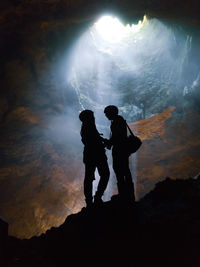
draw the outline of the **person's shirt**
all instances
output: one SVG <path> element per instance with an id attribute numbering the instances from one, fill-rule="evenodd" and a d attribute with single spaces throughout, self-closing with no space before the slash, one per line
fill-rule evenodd
<path id="1" fill-rule="evenodd" d="M 95 126 L 96 125 L 92 125 L 88 124 L 90 125 L 82 125 L 81 131 L 82 143 L 87 147 L 94 147 L 103 146 L 102 143 L 101 137 Z"/>
<path id="2" fill-rule="evenodd" d="M 111 122 L 111 136 L 110 140 L 114 148 L 115 147 L 119 147 L 124 145 L 127 139 L 127 129 L 126 122 L 121 115 L 117 115 L 115 119 Z"/>
<path id="3" fill-rule="evenodd" d="M 92 162 L 102 158 L 102 157 L 105 158 L 106 157 L 105 153 L 105 149 L 102 140 L 102 138 L 97 130 L 95 125 L 91 124 L 83 124 L 81 130 L 82 143 L 84 144 L 84 149 L 83 153 L 84 155 L 84 159 L 83 157 L 84 162 Z"/>

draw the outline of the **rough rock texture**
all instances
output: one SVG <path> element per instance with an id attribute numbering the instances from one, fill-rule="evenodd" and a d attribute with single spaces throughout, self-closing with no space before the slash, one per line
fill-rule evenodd
<path id="1" fill-rule="evenodd" d="M 156 182 L 161 181 L 165 174 L 173 179 L 192 177 L 198 173 L 200 164 L 199 155 L 199 149 L 200 143 L 198 127 L 196 123 L 200 118 L 200 114 L 190 110 L 184 115 L 177 114 L 176 109 L 172 107 L 162 113 L 147 119 L 137 122 L 131 124 L 132 130 L 140 136 L 143 141 L 143 144 L 141 148 L 135 155 L 137 164 L 136 167 L 137 187 L 137 197 L 140 198 L 147 192 L 151 190 Z"/>
<path id="2" fill-rule="evenodd" d="M 66 219 L 65 223 L 58 228 L 53 228 L 44 235 L 39 237 L 21 241 L 13 238 L 9 239 L 7 262 L 9 266 L 63 266 L 67 265 L 80 266 L 164 266 L 199 266 L 200 261 L 198 256 L 200 233 L 199 227 L 200 219 L 199 213 L 200 199 L 200 179 L 176 180 L 168 179 L 157 184 L 155 189 L 144 197 L 141 201 L 135 204 L 120 203 L 113 200 L 105 203 L 101 206 L 88 210 L 84 209 L 80 212 L 70 216 Z"/>
<path id="3" fill-rule="evenodd" d="M 78 131 L 74 132 L 68 123 L 68 131 L 64 132 L 62 138 L 52 138 L 52 132 L 56 131 L 55 121 L 65 124 L 64 120 L 59 120 L 70 112 L 68 108 L 73 101 L 77 115 L 80 108 L 75 94 L 70 86 L 66 86 L 65 79 L 65 68 L 60 67 L 60 62 L 67 65 L 65 61 L 73 43 L 83 30 L 104 10 L 113 10 L 120 14 L 126 22 L 132 22 L 134 17 L 141 17 L 146 13 L 153 16 L 171 19 L 177 23 L 187 22 L 191 25 L 199 25 L 198 1 L 143 1 L 87 1 L 87 6 L 85 1 L 42 1 L 11 0 L 0 2 L 1 61 L 0 76 L 1 81 L 0 104 L 0 213 L 9 223 L 9 234 L 23 238 L 41 234 L 51 227 L 60 225 L 69 213 L 78 211 L 83 203 L 82 185 L 83 167 L 81 160 L 81 151 L 74 145 L 80 142 Z M 138 198 L 146 193 L 166 173 L 175 178 L 184 176 L 185 178 L 199 172 L 199 131 L 197 122 L 199 122 L 199 111 L 191 109 L 191 112 L 186 111 L 186 117 L 182 118 L 179 113 L 171 109 L 150 119 L 138 122 L 138 133 L 142 138 L 144 142 L 142 147 L 138 154 L 137 182 L 138 186 Z M 76 136 L 73 140 L 69 136 Z"/>
<path id="4" fill-rule="evenodd" d="M 8 238 L 8 224 L 4 219 L 0 217 L 0 263 L 2 259 L 3 254 L 4 255 L 6 255 Z"/>
<path id="5" fill-rule="evenodd" d="M 28 238 L 34 235 L 38 235 L 44 232 L 52 226 L 58 226 L 63 222 L 68 214 L 78 211 L 83 203 L 82 176 L 83 178 L 83 165 L 81 161 L 81 152 L 74 149 L 74 144 L 59 145 L 45 134 L 45 127 L 40 125 L 36 116 L 30 113 L 23 108 L 19 108 L 13 115 L 17 121 L 19 113 L 21 122 L 25 123 L 26 127 L 23 127 L 23 131 L 15 127 L 13 122 L 10 127 L 8 132 L 1 131 L 2 142 L 0 146 L 3 153 L 4 163 L 1 169 L 1 201 L 0 203 L 1 213 L 9 223 L 9 231 L 10 235 L 15 235 L 22 238 Z M 133 131 L 137 132 L 143 141 L 142 147 L 135 155 L 130 157 L 137 163 L 132 165 L 133 171 L 135 171 L 134 180 L 136 179 L 136 194 L 138 199 L 152 189 L 157 182 L 163 179 L 163 175 L 172 175 L 172 178 L 178 178 L 182 177 L 187 178 L 198 173 L 200 164 L 198 154 L 199 143 L 198 126 L 194 122 L 200 119 L 198 114 L 192 113 L 188 115 L 188 119 L 182 121 L 182 123 L 177 125 L 175 109 L 172 107 L 162 113 L 151 118 L 131 124 Z"/>
<path id="6" fill-rule="evenodd" d="M 24 108 L 20 108 L 11 116 L 16 116 L 20 115 L 21 122 L 25 122 L 22 128 L 18 128 L 20 124 L 11 123 L 9 128 L 1 130 L 1 150 L 4 161 L 1 166 L 0 175 L 1 190 L 0 203 L 1 214 L 5 216 L 10 225 L 9 230 L 9 234 L 24 237 L 29 237 L 40 234 L 53 225 L 60 225 L 65 219 L 67 214 L 79 209 L 82 201 L 80 195 L 82 184 L 78 181 L 82 176 L 81 163 L 78 152 L 72 151 L 73 144 L 67 144 L 63 147 L 53 143 L 44 132 L 44 127 L 38 125 L 36 117 L 31 115 Z"/>

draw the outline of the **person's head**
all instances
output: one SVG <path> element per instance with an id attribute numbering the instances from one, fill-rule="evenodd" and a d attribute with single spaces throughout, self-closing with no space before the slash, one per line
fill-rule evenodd
<path id="1" fill-rule="evenodd" d="M 113 120 L 118 114 L 118 109 L 117 107 L 113 105 L 111 105 L 107 106 L 104 110 L 104 112 L 106 116 L 109 120 Z"/>
<path id="2" fill-rule="evenodd" d="M 93 111 L 89 110 L 83 110 L 81 113 L 80 111 L 79 118 L 83 123 L 90 123 L 95 121 L 93 120 L 95 120 Z"/>

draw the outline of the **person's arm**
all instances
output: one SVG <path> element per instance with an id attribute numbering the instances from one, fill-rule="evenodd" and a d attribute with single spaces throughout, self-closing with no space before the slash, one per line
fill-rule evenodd
<path id="1" fill-rule="evenodd" d="M 110 150 L 112 146 L 112 137 L 109 139 L 104 139 L 103 142 L 105 147 Z"/>

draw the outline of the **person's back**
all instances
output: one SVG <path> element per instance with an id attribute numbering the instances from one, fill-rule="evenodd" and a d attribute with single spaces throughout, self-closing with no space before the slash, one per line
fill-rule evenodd
<path id="1" fill-rule="evenodd" d="M 96 128 L 95 123 L 91 122 L 93 123 L 83 123 L 81 130 L 82 143 L 84 144 L 84 162 L 93 161 L 95 161 L 99 159 L 100 158 L 105 157 L 105 149 L 103 144 L 102 139 L 99 133 Z"/>
<path id="2" fill-rule="evenodd" d="M 112 119 L 111 128 L 111 134 L 112 132 L 111 140 L 113 147 L 113 149 L 118 148 L 118 149 L 122 148 L 123 149 L 126 143 L 127 137 L 127 128 L 126 123 L 122 116 L 118 115 L 117 114 L 113 120 Z"/>

